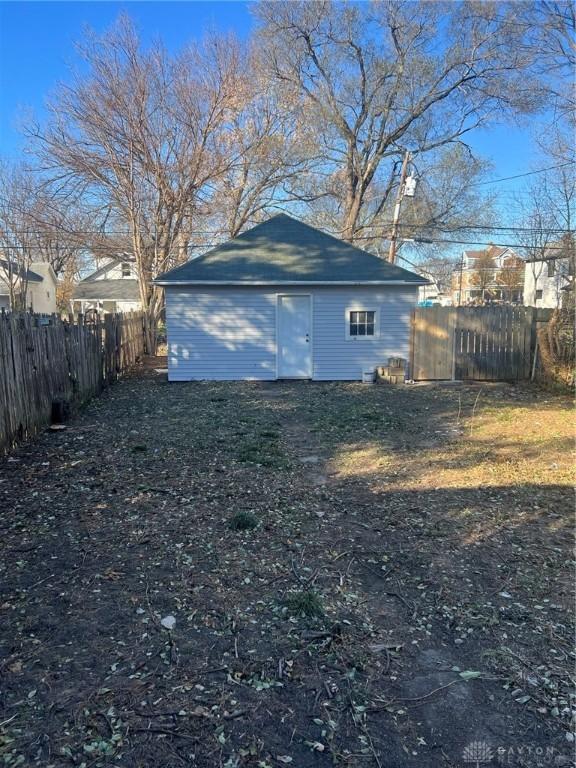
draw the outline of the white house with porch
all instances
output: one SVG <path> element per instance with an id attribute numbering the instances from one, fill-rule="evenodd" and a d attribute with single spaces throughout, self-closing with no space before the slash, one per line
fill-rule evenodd
<path id="1" fill-rule="evenodd" d="M 72 308 L 74 312 L 84 314 L 91 311 L 96 311 L 100 313 L 120 313 L 141 310 L 141 303 L 135 263 L 125 257 L 120 256 L 109 260 L 101 267 L 78 283 L 74 289 L 72 301 Z"/>

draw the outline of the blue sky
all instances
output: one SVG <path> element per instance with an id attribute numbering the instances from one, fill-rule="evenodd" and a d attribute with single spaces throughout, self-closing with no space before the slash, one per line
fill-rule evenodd
<path id="1" fill-rule="evenodd" d="M 70 66 L 76 62 L 74 42 L 81 39 L 83 29 L 87 24 L 100 32 L 108 28 L 123 10 L 135 19 L 145 42 L 160 36 L 170 50 L 177 50 L 192 38 L 200 37 L 207 29 L 232 30 L 241 37 L 248 34 L 253 24 L 248 2 L 232 2 L 0 2 L 0 157 L 14 158 L 19 156 L 24 142 L 18 132 L 18 124 L 22 115 L 31 110 L 41 119 L 45 98 L 59 81 L 67 79 Z M 469 134 L 468 141 L 477 153 L 493 162 L 492 178 L 514 175 L 541 166 L 534 152 L 533 132 L 538 126 L 529 117 L 520 126 L 498 125 Z M 522 187 L 522 180 L 514 180 L 493 187 L 504 193 L 504 199 L 510 199 L 512 190 Z"/>
<path id="2" fill-rule="evenodd" d="M 105 31 L 122 12 L 126 12 L 136 21 L 145 43 L 160 37 L 171 51 L 181 49 L 191 38 L 199 38 L 209 29 L 232 30 L 239 36 L 248 35 L 252 24 L 251 15 L 246 2 L 0 2 L 0 156 L 18 156 L 23 143 L 18 131 L 18 124 L 22 112 L 32 109 L 36 115 L 41 116 L 45 98 L 59 81 L 66 80 L 71 66 L 78 62 L 73 45 L 82 38 L 83 28 L 87 25 L 99 32 Z"/>

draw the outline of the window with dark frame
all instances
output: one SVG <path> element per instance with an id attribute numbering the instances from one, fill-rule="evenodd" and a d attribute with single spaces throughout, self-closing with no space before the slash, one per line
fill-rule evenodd
<path id="1" fill-rule="evenodd" d="M 537 289 L 535 293 L 535 299 L 537 300 L 541 300 L 543 296 L 543 290 L 541 289 Z"/>
<path id="2" fill-rule="evenodd" d="M 354 310 L 349 312 L 349 337 L 371 337 L 375 336 L 375 311 Z"/>
<path id="3" fill-rule="evenodd" d="M 130 277 L 131 273 L 131 268 L 129 263 L 122 263 L 121 266 L 121 271 L 122 277 Z"/>
<path id="4" fill-rule="evenodd" d="M 555 261 L 551 260 L 547 262 L 547 274 L 548 278 L 554 277 L 555 273 Z"/>

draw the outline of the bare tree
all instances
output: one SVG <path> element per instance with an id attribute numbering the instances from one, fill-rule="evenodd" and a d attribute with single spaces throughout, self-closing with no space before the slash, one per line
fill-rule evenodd
<path id="1" fill-rule="evenodd" d="M 518 235 L 532 280 L 532 284 L 536 286 L 540 277 L 550 270 L 556 272 L 557 292 L 568 283 L 573 286 L 575 229 L 576 221 L 576 176 L 574 162 L 574 148 L 567 134 L 556 125 L 556 130 L 541 145 L 543 162 L 564 161 L 560 168 L 553 168 L 529 183 L 517 203 L 517 215 L 522 228 Z M 560 295 L 556 296 L 556 303 L 560 304 Z M 549 268 L 549 263 L 553 259 L 554 265 Z"/>
<path id="2" fill-rule="evenodd" d="M 486 299 L 486 290 L 494 284 L 496 279 L 496 262 L 489 246 L 476 259 L 474 269 L 470 277 L 470 283 L 481 291 L 481 301 L 484 303 Z"/>
<path id="3" fill-rule="evenodd" d="M 560 119 L 568 121 L 573 127 L 576 104 L 574 93 L 574 77 L 576 69 L 576 8 L 572 0 L 540 0 L 536 2 L 523 4 L 520 8 L 520 18 L 527 28 L 526 46 L 535 52 L 535 67 L 543 87 L 553 108 L 554 123 Z"/>
<path id="4" fill-rule="evenodd" d="M 515 295 L 520 297 L 523 291 L 525 266 L 524 261 L 515 255 L 511 255 L 505 261 L 496 274 L 496 282 L 501 286 L 504 297 L 511 303 L 514 301 Z"/>
<path id="5" fill-rule="evenodd" d="M 400 226 L 400 238 L 415 238 L 419 241 L 430 242 L 424 247 L 418 246 L 423 258 L 444 254 L 447 245 L 442 241 L 454 236 L 455 232 L 460 240 L 479 225 L 489 225 L 494 219 L 493 197 L 486 194 L 478 183 L 482 181 L 487 168 L 487 163 L 475 157 L 462 144 L 445 146 L 422 156 L 415 169 L 418 177 L 417 195 L 404 198 Z M 383 231 L 381 226 L 375 229 L 376 233 Z"/>
<path id="6" fill-rule="evenodd" d="M 4 164 L 0 169 L 0 249 L 3 257 L 0 270 L 3 281 L 11 287 L 11 306 L 22 308 L 27 306 L 28 270 L 33 263 L 42 262 L 50 264 L 58 277 L 66 275 L 68 280 L 75 281 L 89 261 L 90 250 L 96 249 L 101 254 L 104 247 L 98 234 L 96 221 L 92 211 L 67 196 L 62 196 L 49 180 L 30 167 L 20 164 Z"/>
<path id="7" fill-rule="evenodd" d="M 458 258 L 453 256 L 435 256 L 418 262 L 418 266 L 422 273 L 434 280 L 439 290 L 443 292 L 449 292 L 453 275 L 458 266 Z"/>
<path id="8" fill-rule="evenodd" d="M 240 72 L 238 73 L 236 99 L 229 122 L 226 138 L 226 149 L 229 159 L 229 166 L 216 183 L 214 194 L 209 202 L 208 219 L 218 232 L 228 237 L 234 237 L 249 225 L 259 222 L 267 211 L 297 199 L 307 199 L 301 191 L 303 177 L 309 173 L 314 152 L 305 128 L 297 121 L 294 107 L 275 83 L 266 76 L 257 53 L 248 49 L 240 50 Z"/>
<path id="9" fill-rule="evenodd" d="M 124 16 L 105 37 L 88 37 L 81 49 L 89 74 L 78 74 L 70 86 L 61 87 L 49 105 L 51 118 L 47 128 L 34 127 L 29 130 L 45 168 L 58 175 L 61 183 L 113 210 L 117 221 L 121 221 L 129 237 L 138 275 L 142 305 L 149 318 L 148 347 L 153 351 L 155 344 L 155 328 L 162 305 L 162 291 L 151 283 L 157 275 L 187 257 L 187 244 L 196 210 L 208 192 L 208 185 L 223 172 L 227 162 L 220 136 L 236 93 L 237 48 L 232 42 L 214 37 L 199 46 L 192 46 L 173 58 L 158 44 L 145 52 L 130 21 Z"/>
<path id="10" fill-rule="evenodd" d="M 28 276 L 34 250 L 33 235 L 30 231 L 30 222 L 26 214 L 29 209 L 34 203 L 34 190 L 30 182 L 30 176 L 22 165 L 12 166 L 5 164 L 0 167 L 0 281 L 7 286 L 10 308 L 14 310 L 23 310 L 27 308 Z"/>
<path id="11" fill-rule="evenodd" d="M 362 236 L 364 229 L 381 222 L 397 185 L 400 160 L 404 150 L 409 148 L 415 158 L 452 143 L 462 142 L 467 132 L 514 107 L 528 109 L 536 107 L 539 95 L 530 85 L 526 67 L 533 54 L 517 44 L 520 33 L 514 17 L 514 9 L 503 4 L 400 2 L 395 1 L 370 4 L 349 4 L 325 2 L 262 2 L 255 9 L 261 22 L 260 36 L 272 74 L 291 95 L 301 100 L 302 120 L 317 128 L 317 144 L 323 153 L 328 190 L 332 191 L 342 236 L 352 242 Z M 379 201 L 368 208 L 367 201 L 372 190 L 377 189 Z"/>

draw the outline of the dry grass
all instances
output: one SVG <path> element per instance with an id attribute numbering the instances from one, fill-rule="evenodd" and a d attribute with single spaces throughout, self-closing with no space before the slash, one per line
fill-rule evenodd
<path id="1" fill-rule="evenodd" d="M 152 372 L 119 383 L 59 433 L 46 434 L 1 464 L 2 550 L 0 750 L 5 765 L 242 768 L 273 768 L 290 763 L 297 768 L 394 766 L 421 768 L 458 765 L 465 745 L 478 739 L 509 751 L 528 745 L 554 751 L 554 759 L 569 759 L 570 710 L 573 704 L 573 569 L 571 548 L 573 528 L 573 414 L 571 401 L 527 388 L 494 387 L 454 389 L 333 384 L 169 384 Z M 230 529 L 235 514 L 259 522 L 250 532 Z"/>

